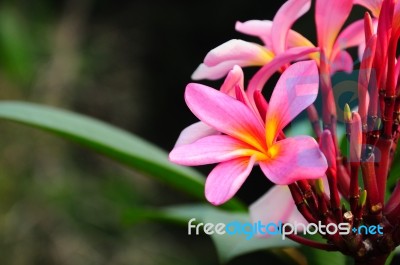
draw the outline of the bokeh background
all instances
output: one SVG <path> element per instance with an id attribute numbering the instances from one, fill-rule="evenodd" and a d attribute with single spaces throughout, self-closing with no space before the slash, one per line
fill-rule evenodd
<path id="1" fill-rule="evenodd" d="M 183 93 L 192 73 L 209 50 L 234 37 L 257 41 L 234 31 L 235 22 L 253 19 L 271 19 L 283 1 L 230 1 L 131 1 L 75 0 L 4 1 L 0 2 L 0 99 L 28 101 L 67 109 L 103 120 L 140 136 L 166 150 L 170 150 L 182 129 L 196 120 L 184 104 Z M 219 264 L 210 238 L 204 236 L 188 237 L 186 227 L 146 222 L 136 219 L 132 209 L 143 207 L 161 206 L 192 201 L 183 194 L 81 147 L 48 134 L 10 122 L 0 121 L 0 263 L 21 265 L 30 264 L 61 264 L 65 265 L 120 264 L 162 265 L 167 264 Z M 251 203 L 265 192 L 270 184 L 257 169 L 238 194 L 245 203 Z M 266 264 L 278 264 L 282 262 L 274 254 L 256 253 L 233 260 L 230 264 L 241 264 L 256 260 Z M 312 15 L 307 15 L 294 27 L 315 41 Z M 206 82 L 204 83 L 218 88 L 222 81 Z M 209 167 L 198 169 L 206 173 Z"/>

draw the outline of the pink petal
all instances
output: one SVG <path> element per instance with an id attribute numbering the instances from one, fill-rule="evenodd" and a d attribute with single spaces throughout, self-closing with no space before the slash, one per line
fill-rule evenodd
<path id="1" fill-rule="evenodd" d="M 289 0 L 281 7 L 273 19 L 273 23 L 271 33 L 271 37 L 273 50 L 277 55 L 285 51 L 287 42 L 286 40 L 289 30 L 296 20 L 306 13 L 310 8 L 311 4 L 311 0 Z"/>
<path id="2" fill-rule="evenodd" d="M 252 155 L 256 152 L 248 145 L 239 140 L 238 140 L 226 135 L 212 135 L 200 139 L 193 143 L 176 147 L 170 152 L 169 157 L 170 161 L 179 164 L 189 166 L 193 166 L 217 163 L 240 157 Z"/>
<path id="3" fill-rule="evenodd" d="M 360 19 L 346 27 L 339 35 L 336 41 L 335 40 L 333 55 L 334 57 L 340 50 L 344 50 L 351 47 L 358 46 L 361 44 L 365 43 L 364 23 L 364 19 Z"/>
<path id="4" fill-rule="evenodd" d="M 272 21 L 268 20 L 248 20 L 250 21 L 242 22 L 236 22 L 235 26 L 235 30 L 242 33 L 260 38 L 265 44 L 268 47 L 272 47 L 271 43 L 271 39 L 270 37 L 272 25 Z"/>
<path id="5" fill-rule="evenodd" d="M 371 81 L 371 85 L 376 82 L 376 74 L 372 71 L 374 56 L 376 48 L 377 39 L 376 35 L 373 35 L 368 42 L 365 51 L 364 51 L 360 67 L 358 83 L 359 106 L 358 111 L 361 117 L 363 124 L 366 124 L 367 120 L 368 101 L 367 97 L 368 93 L 368 87 Z"/>
<path id="6" fill-rule="evenodd" d="M 346 0 L 316 0 L 316 6 L 315 17 L 317 30 L 318 44 L 321 49 L 324 49 L 328 58 L 330 58 L 331 53 L 334 43 L 339 32 L 347 18 L 351 10 L 353 5 L 352 1 Z"/>
<path id="7" fill-rule="evenodd" d="M 295 206 L 289 217 L 288 222 L 289 223 L 296 224 L 294 223 L 306 224 L 307 226 L 308 222 L 298 210 L 296 206 L 294 205 Z M 303 231 L 302 227 L 300 225 L 298 228 L 298 231 Z"/>
<path id="8" fill-rule="evenodd" d="M 276 184 L 285 185 L 289 184 L 301 179 L 315 179 L 320 178 L 324 175 L 327 168 L 327 162 L 324 156 L 319 149 L 318 145 L 314 139 L 314 138 L 307 136 L 299 136 L 288 138 L 277 142 L 269 148 L 270 158 L 264 161 L 260 161 L 259 164 L 263 172 L 270 180 Z"/>
<path id="9" fill-rule="evenodd" d="M 250 173 L 255 161 L 254 157 L 248 158 L 239 158 L 218 164 L 207 177 L 205 185 L 205 195 L 208 201 L 214 205 L 218 205 L 222 204 L 234 196 Z"/>
<path id="10" fill-rule="evenodd" d="M 270 100 L 267 113 L 265 125 L 266 129 L 266 138 L 267 146 L 271 146 L 275 140 L 278 133 L 301 112 L 315 101 L 318 93 L 319 79 L 318 69 L 315 61 L 303 61 L 292 65 L 284 71 L 277 83 Z"/>
<path id="11" fill-rule="evenodd" d="M 182 145 L 190 144 L 204 137 L 211 135 L 218 134 L 219 132 L 213 128 L 200 121 L 200 122 L 195 123 L 187 127 L 181 132 L 175 145 L 175 147 Z"/>
<path id="12" fill-rule="evenodd" d="M 292 48 L 287 50 L 282 54 L 277 55 L 271 62 L 263 66 L 253 77 L 250 81 L 248 86 L 247 93 L 250 99 L 254 93 L 254 91 L 258 90 L 262 90 L 265 84 L 271 76 L 283 66 L 288 63 L 295 60 L 301 59 L 305 55 L 317 52 L 320 50 L 317 48 L 298 47 Z"/>
<path id="13" fill-rule="evenodd" d="M 234 65 L 247 66 L 249 65 L 241 61 L 227 61 L 212 67 L 208 66 L 203 63 L 199 65 L 197 69 L 195 70 L 191 77 L 194 80 L 208 79 L 209 80 L 215 80 L 219 79 L 223 77 L 232 69 Z"/>
<path id="14" fill-rule="evenodd" d="M 352 58 L 350 54 L 346 51 L 343 50 L 336 54 L 336 55 L 332 63 L 331 68 L 331 74 L 333 74 L 339 71 L 343 71 L 349 74 L 352 72 L 354 63 Z"/>
<path id="15" fill-rule="evenodd" d="M 302 47 L 315 47 L 315 45 L 301 34 L 293 30 L 290 30 L 287 37 L 287 47 L 285 48 Z"/>
<path id="16" fill-rule="evenodd" d="M 251 221 L 252 223 L 256 223 L 261 222 L 261 224 L 266 225 L 272 223 L 278 224 L 280 221 L 284 223 L 294 223 L 294 222 L 306 224 L 308 223 L 298 211 L 295 205 L 288 187 L 284 185 L 275 185 L 266 193 L 255 202 L 249 206 L 249 210 Z M 258 233 L 257 236 L 265 237 L 266 238 L 271 236 L 268 234 L 262 235 Z M 270 228 L 269 231 L 274 232 L 273 228 Z M 299 229 L 298 231 L 303 231 Z"/>
<path id="17" fill-rule="evenodd" d="M 264 42 L 266 47 L 272 49 L 271 32 L 273 22 L 269 20 L 252 20 L 244 22 L 237 22 L 235 28 L 239 32 L 252 36 L 258 37 Z M 289 30 L 287 37 L 287 48 L 306 46 L 311 47 L 315 47 L 309 40 L 297 32 L 293 30 Z"/>
<path id="18" fill-rule="evenodd" d="M 233 97 L 235 97 L 235 89 L 236 85 L 237 85 L 242 88 L 244 87 L 244 79 L 243 72 L 240 66 L 235 65 L 232 70 L 230 70 L 227 76 L 224 81 L 223 85 L 221 86 L 220 91 L 224 93 Z"/>
<path id="19" fill-rule="evenodd" d="M 196 116 L 205 123 L 221 132 L 243 141 L 251 145 L 260 150 L 265 149 L 264 136 L 264 131 L 263 126 L 251 110 L 247 106 L 233 98 L 221 92 L 200 84 L 192 83 L 186 86 L 185 97 L 187 105 Z"/>
<path id="20" fill-rule="evenodd" d="M 331 132 L 328 130 L 324 130 L 321 135 L 319 143 L 320 149 L 324 155 L 327 161 L 329 167 L 335 170 L 336 170 L 336 151 Z"/>
<path id="21" fill-rule="evenodd" d="M 374 17 L 378 17 L 380 12 L 382 1 L 383 0 L 353 0 L 354 4 L 362 5 L 363 6 L 371 11 L 374 16 Z"/>
<path id="22" fill-rule="evenodd" d="M 258 110 L 256 105 L 249 100 L 248 96 L 244 90 L 244 82 L 243 71 L 239 66 L 235 65 L 231 71 L 228 74 L 222 86 L 221 85 L 220 91 L 240 101 L 249 107 L 254 113 L 263 125 L 265 116 L 260 116 L 259 110 Z"/>
<path id="23" fill-rule="evenodd" d="M 367 44 L 363 43 L 359 45 L 358 50 L 358 57 L 361 62 L 363 55 L 363 54 L 366 47 L 366 45 Z"/>
<path id="24" fill-rule="evenodd" d="M 233 39 L 215 48 L 209 52 L 206 56 L 204 60 L 204 64 L 208 66 L 215 66 L 223 62 L 228 61 L 240 61 L 249 62 L 253 65 L 262 65 L 268 62 L 273 58 L 273 54 L 263 46 L 254 43 L 248 42 L 241 40 Z"/>
<path id="25" fill-rule="evenodd" d="M 349 162 L 360 162 L 362 143 L 362 137 L 361 120 L 360 116 L 357 112 L 353 112 L 352 120 L 351 125 L 350 146 L 350 158 Z"/>

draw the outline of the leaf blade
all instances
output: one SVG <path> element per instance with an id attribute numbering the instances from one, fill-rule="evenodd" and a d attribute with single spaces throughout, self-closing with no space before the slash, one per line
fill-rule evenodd
<path id="1" fill-rule="evenodd" d="M 20 123 L 47 131 L 80 144 L 113 159 L 118 161 L 139 171 L 155 177 L 164 182 L 176 188 L 186 192 L 199 199 L 204 200 L 204 177 L 195 170 L 170 163 L 166 152 L 152 144 L 132 134 L 101 121 L 89 117 L 64 110 L 51 107 L 47 107 L 36 104 L 16 101 L 0 101 L 0 118 Z M 242 204 L 236 200 L 232 200 L 225 205 L 225 207 L 236 210 L 243 210 L 244 208 Z"/>

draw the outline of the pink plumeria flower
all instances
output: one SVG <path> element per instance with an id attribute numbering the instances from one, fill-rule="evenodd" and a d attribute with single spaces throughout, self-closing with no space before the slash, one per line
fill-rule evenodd
<path id="1" fill-rule="evenodd" d="M 297 32 L 291 29 L 292 25 L 311 8 L 311 0 L 289 0 L 280 8 L 272 21 L 266 20 L 251 20 L 243 23 L 238 21 L 236 24 L 236 30 L 249 35 L 258 37 L 262 40 L 263 45 L 236 39 L 231 40 L 211 50 L 206 56 L 203 62 L 195 71 L 192 76 L 193 80 L 206 79 L 216 80 L 224 76 L 231 69 L 233 65 L 239 65 L 243 67 L 252 66 L 262 66 L 268 64 L 278 56 L 286 53 L 294 48 L 315 48 L 314 44 Z M 338 71 L 344 71 L 348 72 L 352 71 L 353 61 L 349 53 L 344 50 L 354 46 L 361 46 L 363 51 L 365 41 L 364 39 L 363 20 L 356 21 L 339 33 L 349 14 L 353 5 L 352 1 L 346 0 L 316 0 L 316 13 L 315 18 L 317 27 L 318 45 L 325 53 L 331 64 L 331 73 Z M 319 62 L 319 57 L 314 50 L 310 50 L 307 56 Z M 275 70 L 276 71 L 288 62 L 281 58 L 282 62 Z M 300 55 L 296 60 L 301 59 Z"/>
<path id="2" fill-rule="evenodd" d="M 258 163 L 266 176 L 274 183 L 285 185 L 300 179 L 314 179 L 323 176 L 327 168 L 327 163 L 316 142 L 311 136 L 299 136 L 281 140 L 277 140 L 278 135 L 286 125 L 290 123 L 297 115 L 315 101 L 318 93 L 318 70 L 314 61 L 306 61 L 297 63 L 291 66 L 283 73 L 276 86 L 271 97 L 265 119 L 247 102 L 245 94 L 236 98 L 222 92 L 200 84 L 191 83 L 186 87 L 185 96 L 186 103 L 191 110 L 202 122 L 220 133 L 203 137 L 192 143 L 177 145 L 171 152 L 169 156 L 171 161 L 180 164 L 190 166 L 219 163 L 208 176 L 205 189 L 206 198 L 215 205 L 222 204 L 228 200 L 236 193 L 250 173 L 253 166 Z"/>
<path id="3" fill-rule="evenodd" d="M 261 197 L 256 201 L 250 205 L 249 210 L 250 216 L 253 223 L 259 221 L 263 224 L 283 222 L 284 223 L 296 223 L 308 224 L 308 222 L 297 209 L 292 196 L 288 187 L 284 185 L 276 185 L 271 188 Z M 323 153 L 327 161 L 329 167 L 336 167 L 336 155 L 331 133 L 327 129 L 321 134 L 320 143 L 320 149 Z M 323 187 L 329 187 L 329 182 L 325 174 L 322 178 Z M 329 198 L 331 190 L 327 189 L 323 189 L 325 193 Z M 267 234 L 263 235 L 257 234 L 262 237 L 271 237 Z M 299 230 L 300 233 L 303 230 Z"/>

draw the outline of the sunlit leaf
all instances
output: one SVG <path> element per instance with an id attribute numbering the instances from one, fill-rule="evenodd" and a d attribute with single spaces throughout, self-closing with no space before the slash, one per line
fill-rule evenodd
<path id="1" fill-rule="evenodd" d="M 0 104 L 0 118 L 21 123 L 44 130 L 48 131 L 64 138 L 71 140 L 113 159 L 133 168 L 149 176 L 154 177 L 168 184 L 200 199 L 204 201 L 204 177 L 193 169 L 176 165 L 169 162 L 166 152 L 162 150 L 150 143 L 134 135 L 98 120 L 85 116 L 67 111 L 35 104 L 11 101 L 2 101 Z M 242 204 L 235 200 L 230 200 L 224 207 L 239 210 L 243 209 Z"/>

